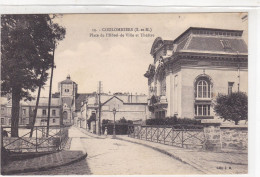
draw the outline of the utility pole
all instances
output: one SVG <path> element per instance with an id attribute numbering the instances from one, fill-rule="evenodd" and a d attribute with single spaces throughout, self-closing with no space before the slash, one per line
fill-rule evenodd
<path id="1" fill-rule="evenodd" d="M 237 50 L 237 61 L 239 62 L 238 67 L 238 85 L 237 83 L 238 87 L 238 92 L 240 92 L 240 60 L 238 54 L 239 56 L 239 52 Z"/>
<path id="2" fill-rule="evenodd" d="M 41 90 L 42 85 L 43 75 L 45 71 L 44 68 L 41 73 L 40 79 L 40 83 L 39 85 L 37 97 L 36 104 L 35 108 L 33 112 L 33 119 L 31 123 L 31 128 L 30 137 L 32 137 L 35 123 L 37 115 L 37 113 L 39 102 Z"/>
<path id="3" fill-rule="evenodd" d="M 98 128 L 98 135 L 101 135 L 101 89 L 102 85 L 101 87 L 101 81 L 99 81 L 98 96 L 99 111 L 99 115 Z"/>

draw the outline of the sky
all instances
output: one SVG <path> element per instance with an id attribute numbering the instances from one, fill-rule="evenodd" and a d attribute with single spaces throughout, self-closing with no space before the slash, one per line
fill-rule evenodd
<path id="1" fill-rule="evenodd" d="M 78 93 L 91 93 L 97 90 L 99 81 L 102 81 L 102 88 L 103 92 L 125 92 L 143 94 L 147 94 L 148 88 L 147 79 L 143 76 L 148 68 L 149 64 L 153 63 L 153 59 L 150 53 L 151 48 L 154 41 L 158 36 L 165 40 L 173 40 L 190 27 L 201 27 L 240 30 L 244 30 L 243 37 L 248 44 L 248 22 L 241 19 L 246 13 L 173 13 L 171 14 L 66 14 L 56 20 L 57 23 L 66 28 L 66 36 L 64 40 L 60 41 L 55 52 L 55 63 L 56 67 L 54 71 L 52 92 L 58 91 L 58 82 L 65 80 L 68 74 L 70 75 L 72 80 L 78 84 Z M 151 34 L 147 37 L 140 37 L 142 32 L 130 32 L 135 35 L 139 33 L 139 36 L 131 37 L 91 37 L 90 34 L 105 34 L 110 32 L 101 31 L 108 28 L 126 28 L 151 29 L 144 33 Z M 48 96 L 48 86 L 42 91 L 42 96 Z M 129 32 L 117 32 L 112 33 L 121 33 L 125 35 Z M 93 29 L 98 30 L 93 33 Z"/>

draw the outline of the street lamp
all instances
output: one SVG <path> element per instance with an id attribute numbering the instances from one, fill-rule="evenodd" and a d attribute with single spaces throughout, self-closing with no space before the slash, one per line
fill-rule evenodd
<path id="1" fill-rule="evenodd" d="M 116 110 L 117 109 L 113 108 L 114 120 L 113 133 L 113 138 L 116 138 L 115 127 L 115 120 Z"/>

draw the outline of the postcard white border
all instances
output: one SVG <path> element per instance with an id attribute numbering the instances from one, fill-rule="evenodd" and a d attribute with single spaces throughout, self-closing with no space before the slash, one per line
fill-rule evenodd
<path id="1" fill-rule="evenodd" d="M 249 148 L 248 159 L 249 166 L 247 175 L 234 175 L 237 176 L 248 176 L 253 177 L 260 176 L 260 172 L 259 168 L 260 162 L 259 156 L 260 144 L 260 115 L 258 110 L 260 107 L 260 95 L 258 91 L 260 90 L 260 64 L 260 36 L 258 31 L 260 31 L 260 25 L 259 21 L 260 17 L 260 12 L 259 7 L 257 7 L 258 0 L 251 0 L 245 1 L 241 0 L 219 1 L 213 1 L 209 2 L 204 0 L 196 1 L 196 3 L 190 4 L 190 1 L 179 0 L 174 4 L 169 1 L 162 3 L 158 1 L 150 1 L 150 3 L 143 3 L 137 7 L 138 2 L 135 0 L 131 2 L 127 1 L 124 2 L 116 0 L 107 2 L 103 0 L 95 1 L 89 1 L 77 0 L 71 1 L 67 0 L 61 1 L 54 1 L 48 0 L 44 2 L 41 2 L 29 0 L 25 0 L 22 2 L 18 0 L 0 0 L 0 14 L 21 14 L 44 13 L 178 13 L 182 12 L 186 13 L 211 12 L 249 12 L 248 22 L 249 26 L 248 34 L 249 61 L 248 65 L 249 69 L 249 85 L 248 89 L 249 99 L 249 135 L 248 133 L 249 141 Z M 205 176 L 235 176 L 233 175 L 202 175 Z M 181 175 L 173 175 L 177 177 Z M 199 175 L 191 175 L 195 177 Z M 188 8 L 188 2 L 190 6 Z M 200 7 L 194 7 L 196 6 L 202 6 Z M 103 5 L 109 3 L 105 6 Z"/>

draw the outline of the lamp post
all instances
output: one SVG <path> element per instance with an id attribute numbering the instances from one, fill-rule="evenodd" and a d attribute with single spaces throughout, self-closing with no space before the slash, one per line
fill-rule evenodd
<path id="1" fill-rule="evenodd" d="M 113 138 L 116 138 L 115 127 L 116 123 L 115 125 L 115 120 L 116 110 L 117 109 L 113 108 L 114 120 L 113 133 Z"/>

